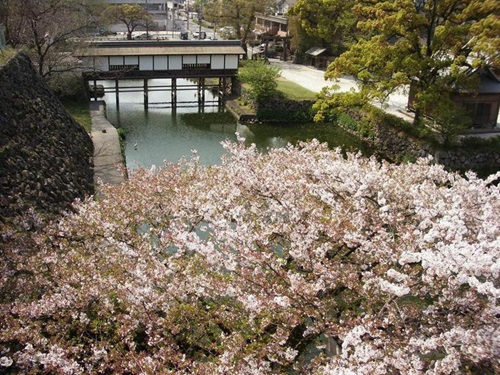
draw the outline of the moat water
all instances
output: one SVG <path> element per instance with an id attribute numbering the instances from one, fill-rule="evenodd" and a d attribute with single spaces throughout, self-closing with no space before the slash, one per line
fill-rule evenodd
<path id="1" fill-rule="evenodd" d="M 196 150 L 203 164 L 218 164 L 224 151 L 221 142 L 227 139 L 237 141 L 236 132 L 246 139 L 247 144 L 255 143 L 258 148 L 264 151 L 269 148 L 285 146 L 288 142 L 294 144 L 298 141 L 307 141 L 315 138 L 322 142 L 327 142 L 330 148 L 339 147 L 349 151 L 368 151 L 353 137 L 332 125 L 318 124 L 288 124 L 282 125 L 256 124 L 248 126 L 238 124 L 232 115 L 222 107 L 212 105 L 218 101 L 209 90 L 205 91 L 205 106 L 197 106 L 198 99 L 196 90 L 185 89 L 177 92 L 178 103 L 191 102 L 187 104 L 180 104 L 174 111 L 170 104 L 170 91 L 164 88 L 149 92 L 148 107 L 144 107 L 144 92 L 137 91 L 120 92 L 118 107 L 115 93 L 106 93 L 104 97 L 108 120 L 118 128 L 122 128 L 125 133 L 125 155 L 128 168 L 162 166 L 165 160 L 174 162 L 183 157 L 190 157 L 192 150 Z M 167 87 L 170 80 L 161 79 L 148 80 L 148 87 Z M 142 81 L 120 81 L 120 87 L 140 86 Z M 114 81 L 102 81 L 104 87 L 114 87 Z M 182 80 L 178 80 L 178 87 L 183 85 Z M 187 85 L 191 83 L 186 80 L 183 84 Z"/>

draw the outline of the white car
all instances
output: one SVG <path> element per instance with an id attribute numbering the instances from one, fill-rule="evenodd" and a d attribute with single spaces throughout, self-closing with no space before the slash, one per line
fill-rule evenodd
<path id="1" fill-rule="evenodd" d="M 195 32 L 193 32 L 193 38 L 196 39 L 206 39 L 207 35 L 206 36 L 206 32 L 202 31 L 201 33 L 197 31 Z"/>

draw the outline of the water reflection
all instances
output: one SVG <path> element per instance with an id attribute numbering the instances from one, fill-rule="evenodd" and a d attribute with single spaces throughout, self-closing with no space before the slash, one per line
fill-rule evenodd
<path id="1" fill-rule="evenodd" d="M 313 124 L 279 126 L 259 124 L 248 126 L 237 124 L 233 117 L 222 108 L 211 105 L 218 102 L 210 90 L 205 90 L 204 97 L 207 105 L 190 107 L 180 106 L 175 109 L 171 108 L 169 100 L 171 96 L 170 91 L 165 89 L 169 80 L 156 79 L 147 81 L 149 87 L 164 87 L 163 90 L 153 90 L 149 92 L 147 110 L 144 105 L 144 95 L 142 91 L 130 89 L 126 92 L 120 92 L 118 107 L 115 94 L 107 92 L 103 98 L 106 102 L 107 117 L 117 127 L 123 128 L 126 134 L 125 153 L 128 168 L 159 166 L 166 160 L 175 162 L 184 157 L 190 157 L 192 150 L 196 150 L 203 164 L 218 164 L 224 151 L 221 142 L 227 139 L 236 141 L 236 131 L 250 143 L 255 143 L 259 149 L 264 150 L 268 148 L 281 147 L 289 143 L 295 144 L 299 140 L 309 140 L 314 138 L 327 143 L 332 147 L 340 146 L 346 149 L 356 150 L 363 149 L 353 138 L 332 126 Z M 197 90 L 185 90 L 178 91 L 177 97 L 178 103 L 191 101 L 197 104 Z M 120 81 L 120 86 L 135 87 L 141 86 L 142 81 Z M 114 87 L 114 81 L 102 81 L 104 87 Z"/>

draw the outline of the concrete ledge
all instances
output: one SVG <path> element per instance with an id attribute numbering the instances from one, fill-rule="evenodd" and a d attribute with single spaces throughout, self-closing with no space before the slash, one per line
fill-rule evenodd
<path id="1" fill-rule="evenodd" d="M 256 121 L 256 116 L 255 112 L 242 108 L 238 104 L 235 100 L 227 100 L 225 103 L 226 108 L 233 116 L 237 122 L 245 124 L 252 123 Z"/>
<path id="2" fill-rule="evenodd" d="M 105 106 L 105 102 L 101 101 L 92 101 L 90 104 L 90 111 L 92 126 L 91 136 L 94 144 L 94 182 L 96 185 L 100 181 L 105 184 L 119 185 L 125 180 L 125 166 L 121 150 L 118 132 L 114 126 L 106 119 L 104 110 Z"/>

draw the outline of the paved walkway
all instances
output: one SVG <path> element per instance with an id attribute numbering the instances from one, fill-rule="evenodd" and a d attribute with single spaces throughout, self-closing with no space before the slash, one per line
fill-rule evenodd
<path id="1" fill-rule="evenodd" d="M 330 87 L 334 85 L 338 85 L 338 92 L 356 91 L 358 88 L 353 77 L 346 76 L 342 77 L 336 82 L 325 80 L 324 76 L 325 72 L 312 67 L 298 64 L 294 64 L 290 62 L 285 62 L 275 59 L 270 59 L 271 64 L 276 66 L 281 69 L 281 75 L 286 79 L 314 92 L 319 92 L 325 87 Z M 412 112 L 407 111 L 408 96 L 404 89 L 400 89 L 397 93 L 390 95 L 386 103 L 382 106 L 378 104 L 378 108 L 382 108 L 387 112 L 393 114 L 408 121 L 412 121 L 414 117 Z M 496 127 L 490 130 L 482 130 L 472 131 L 467 133 L 476 137 L 485 137 L 498 136 L 500 133 L 500 114 L 499 116 Z"/>
<path id="2" fill-rule="evenodd" d="M 90 111 L 92 126 L 91 136 L 94 144 L 94 183 L 101 181 L 105 184 L 112 184 L 117 185 L 121 183 L 125 180 L 123 158 L 122 156 L 118 133 L 115 127 L 106 119 L 104 111 L 105 105 L 104 101 L 91 101 L 90 106 Z"/>
<path id="3" fill-rule="evenodd" d="M 282 77 L 314 92 L 319 92 L 325 87 L 337 86 L 337 92 L 357 91 L 358 87 L 353 77 L 348 76 L 344 76 L 335 81 L 325 80 L 324 76 L 325 71 L 308 66 L 286 62 L 275 59 L 270 59 L 271 63 L 281 69 Z M 402 91 L 389 96 L 387 103 L 383 107 L 387 112 L 392 113 L 407 120 L 413 120 L 413 114 L 406 110 L 407 102 L 407 95 Z"/>

